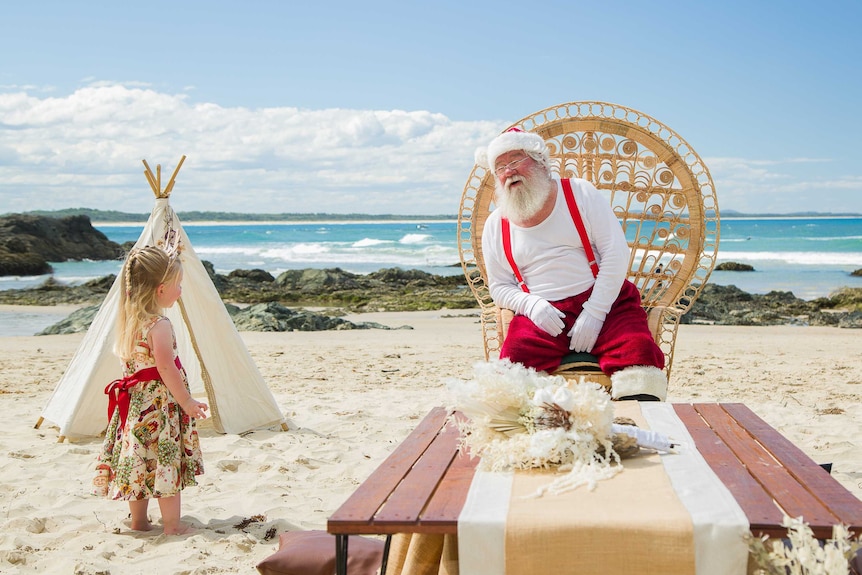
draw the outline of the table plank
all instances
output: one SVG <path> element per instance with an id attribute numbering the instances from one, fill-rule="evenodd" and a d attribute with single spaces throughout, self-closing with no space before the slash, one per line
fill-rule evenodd
<path id="1" fill-rule="evenodd" d="M 722 404 L 727 411 L 742 425 L 802 484 L 842 523 L 858 533 L 862 530 L 862 502 L 851 492 L 795 445 L 746 406 L 740 403 Z"/>
<path id="2" fill-rule="evenodd" d="M 456 456 L 432 497 L 420 519 L 420 523 L 427 528 L 442 533 L 448 533 L 457 532 L 457 521 L 466 499 L 480 458 L 470 456 L 465 452 L 459 452 Z M 459 412 L 455 412 L 454 416 L 459 422 L 467 419 Z"/>
<path id="3" fill-rule="evenodd" d="M 757 437 L 739 423 L 720 404 L 696 404 L 695 408 L 756 479 L 787 514 L 793 517 L 802 516 L 819 537 L 824 526 L 831 535 L 831 526 L 838 523 L 839 519 L 826 508 L 819 499 L 812 494 L 807 485 L 799 482 L 788 469 L 757 441 Z"/>
<path id="4" fill-rule="evenodd" d="M 428 505 L 420 520 L 421 525 L 431 528 L 430 532 L 453 533 L 457 532 L 457 521 L 466 500 L 479 460 L 460 453 L 454 460 L 447 473 Z"/>
<path id="5" fill-rule="evenodd" d="M 786 534 L 786 530 L 780 527 L 784 515 L 766 491 L 751 475 L 743 464 L 701 416 L 692 404 L 674 404 L 674 409 L 694 440 L 698 451 L 729 490 L 745 513 L 753 532 L 780 536 Z"/>
<path id="6" fill-rule="evenodd" d="M 457 452 L 459 437 L 458 427 L 445 424 L 438 436 L 428 448 L 417 460 L 413 467 L 392 492 L 388 499 L 375 516 L 374 522 L 397 526 L 412 525 L 416 524 L 427 503 L 446 473 Z"/>
<path id="7" fill-rule="evenodd" d="M 393 490 L 399 484 L 421 455 L 436 438 L 443 424 L 449 416 L 449 411 L 441 407 L 436 407 L 429 412 L 416 428 L 356 490 L 336 511 L 328 520 L 327 529 L 332 534 L 346 533 L 350 534 L 379 533 L 379 531 L 370 531 L 366 529 L 373 520 L 375 514 Z"/>

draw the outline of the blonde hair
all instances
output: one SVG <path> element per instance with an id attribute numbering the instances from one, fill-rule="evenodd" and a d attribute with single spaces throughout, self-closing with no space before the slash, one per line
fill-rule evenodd
<path id="1" fill-rule="evenodd" d="M 176 255 L 170 255 L 160 248 L 149 246 L 139 248 L 132 248 L 120 273 L 121 286 L 120 307 L 116 324 L 116 338 L 113 352 L 124 361 L 130 360 L 144 324 L 154 316 L 163 312 L 157 301 L 158 289 L 160 285 L 180 281 L 181 264 Z"/>

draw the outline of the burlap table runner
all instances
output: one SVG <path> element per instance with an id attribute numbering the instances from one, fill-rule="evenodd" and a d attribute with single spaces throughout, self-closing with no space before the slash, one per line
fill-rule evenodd
<path id="1" fill-rule="evenodd" d="M 695 572 L 691 518 L 676 496 L 658 455 L 651 454 L 624 460 L 624 471 L 610 479 L 599 482 L 593 490 L 583 487 L 558 495 L 530 496 L 553 479 L 553 472 L 534 470 L 515 473 L 506 528 L 505 550 L 506 572 L 521 575 L 574 572 L 580 575 L 606 575 L 610 573 L 637 573 L 643 575 L 689 575 Z M 622 402 L 615 406 L 615 413 L 633 418 L 642 427 L 647 427 L 636 402 Z"/>

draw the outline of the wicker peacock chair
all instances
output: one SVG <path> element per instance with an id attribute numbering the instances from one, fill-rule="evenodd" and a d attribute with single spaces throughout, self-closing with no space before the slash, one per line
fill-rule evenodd
<path id="1" fill-rule="evenodd" d="M 715 266 L 719 237 L 719 214 L 714 185 L 708 170 L 698 155 L 678 134 L 654 118 L 629 108 L 604 102 L 574 102 L 543 109 L 509 126 L 536 133 L 544 137 L 550 149 L 552 169 L 559 177 L 577 177 L 589 180 L 608 197 L 632 248 L 628 278 L 638 287 L 656 342 L 665 354 L 665 373 L 670 378 L 676 336 L 681 317 L 693 304 Z M 497 354 L 505 337 L 511 311 L 497 308 L 490 297 L 481 245 L 483 227 L 490 212 L 494 190 L 494 173 L 476 165 L 473 169 L 463 190 L 458 221 L 459 250 L 463 268 L 469 284 L 480 305 L 486 360 Z M 609 386 L 609 379 L 599 371 L 594 357 L 584 354 L 570 354 L 556 372 L 568 378 L 585 378 Z"/>

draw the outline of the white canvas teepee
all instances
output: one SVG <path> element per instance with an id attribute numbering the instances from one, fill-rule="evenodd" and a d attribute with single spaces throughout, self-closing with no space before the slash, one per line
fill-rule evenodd
<path id="1" fill-rule="evenodd" d="M 210 404 L 209 419 L 216 430 L 222 433 L 239 433 L 280 424 L 286 430 L 284 418 L 239 335 L 206 270 L 195 253 L 169 201 L 176 176 L 184 160 L 183 156 L 165 188 L 161 190 L 161 168 L 154 174 L 145 160 L 145 174 L 156 196 L 155 206 L 135 247 L 150 245 L 166 248 L 179 243 L 182 247 L 180 259 L 183 266 L 183 296 L 166 313 L 175 330 L 179 356 L 187 372 L 193 395 Z M 102 304 L 82 342 L 44 409 L 36 427 L 45 419 L 60 427 L 60 439 L 100 435 L 106 427 L 108 401 L 103 389 L 112 381 L 123 376 L 120 360 L 112 352 L 121 287 L 117 278 Z"/>

